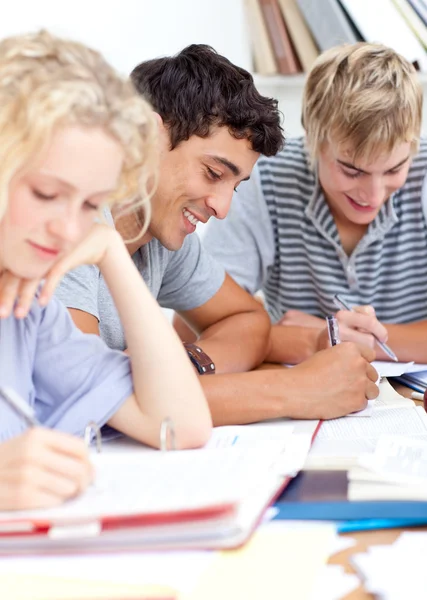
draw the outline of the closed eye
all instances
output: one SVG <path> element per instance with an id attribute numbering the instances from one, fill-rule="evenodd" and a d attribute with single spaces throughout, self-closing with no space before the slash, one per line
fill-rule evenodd
<path id="1" fill-rule="evenodd" d="M 222 176 L 222 174 L 218 173 L 208 166 L 207 167 L 206 166 L 207 170 L 209 176 L 211 180 L 217 181 L 221 180 Z"/>
<path id="2" fill-rule="evenodd" d="M 100 207 L 97 205 L 90 203 L 92 202 L 86 201 L 84 204 L 85 207 L 89 210 L 98 211 Z"/>
<path id="3" fill-rule="evenodd" d="M 355 179 L 361 176 L 362 174 L 362 172 L 358 171 L 348 171 L 344 169 L 341 169 L 344 175 L 352 179 Z"/>
<path id="4" fill-rule="evenodd" d="M 38 199 L 48 201 L 53 200 L 58 196 L 55 194 L 45 194 L 36 189 L 33 188 L 32 191 L 34 196 Z"/>

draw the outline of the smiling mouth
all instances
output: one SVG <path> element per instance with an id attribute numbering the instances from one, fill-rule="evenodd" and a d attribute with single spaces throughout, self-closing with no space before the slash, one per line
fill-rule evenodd
<path id="1" fill-rule="evenodd" d="M 53 257 L 57 256 L 60 252 L 59 249 L 50 248 L 42 246 L 34 242 L 30 241 L 28 243 L 35 249 L 48 255 L 50 255 Z"/>
<path id="2" fill-rule="evenodd" d="M 363 202 L 357 201 L 353 198 L 346 194 L 345 194 L 347 198 L 348 199 L 353 203 L 362 208 L 368 208 L 373 209 L 369 203 L 365 203 Z"/>
<path id="3" fill-rule="evenodd" d="M 195 226 L 199 223 L 199 219 L 198 219 L 191 213 L 186 209 L 184 207 L 183 212 L 183 214 L 192 225 Z"/>

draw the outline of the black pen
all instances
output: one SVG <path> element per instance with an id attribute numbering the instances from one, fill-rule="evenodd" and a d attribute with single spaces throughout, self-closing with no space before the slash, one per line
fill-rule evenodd
<path id="1" fill-rule="evenodd" d="M 386 344 L 382 342 L 373 334 L 372 334 L 375 339 L 377 343 L 384 352 L 386 354 L 395 362 L 399 362 L 398 358 L 390 348 Z M 334 297 L 334 301 L 337 306 L 345 310 L 352 310 L 350 306 L 342 299 L 342 297 L 335 293 Z"/>

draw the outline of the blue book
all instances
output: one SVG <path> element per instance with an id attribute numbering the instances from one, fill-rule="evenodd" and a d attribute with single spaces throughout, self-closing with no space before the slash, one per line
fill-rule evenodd
<path id="1" fill-rule="evenodd" d="M 392 520 L 412 520 L 414 524 L 420 524 L 427 523 L 427 501 L 398 501 L 394 500 L 386 501 L 348 501 L 347 496 L 347 473 L 343 471 L 303 471 L 294 478 L 276 501 L 275 506 L 279 509 L 275 519 L 290 520 L 310 520 L 357 521 L 369 519 Z"/>

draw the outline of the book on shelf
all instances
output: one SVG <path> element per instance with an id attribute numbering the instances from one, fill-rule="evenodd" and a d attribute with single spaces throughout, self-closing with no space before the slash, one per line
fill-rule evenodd
<path id="1" fill-rule="evenodd" d="M 278 70 L 272 46 L 267 29 L 266 25 L 264 21 L 260 5 L 258 0 L 245 0 L 245 5 L 249 31 L 254 67 L 255 72 L 261 75 L 274 75 L 278 74 Z"/>
<path id="2" fill-rule="evenodd" d="M 416 12 L 423 23 L 427 26 L 427 3 L 423 0 L 408 0 L 409 3 Z"/>
<path id="3" fill-rule="evenodd" d="M 283 19 L 287 27 L 288 32 L 303 69 L 306 73 L 310 70 L 314 62 L 319 54 L 319 50 L 307 25 L 298 7 L 297 0 L 279 0 L 279 4 L 282 12 Z"/>
<path id="4" fill-rule="evenodd" d="M 372 10 L 372 0 L 340 0 L 349 17 L 360 32 L 364 39 L 369 42 L 379 42 L 394 49 L 412 63 L 421 71 L 427 72 L 427 53 L 405 20 L 392 0 L 375 0 L 375 11 Z"/>
<path id="5" fill-rule="evenodd" d="M 290 75 L 302 72 L 302 69 L 295 51 L 293 45 L 282 16 L 279 5 L 278 0 L 259 0 L 261 9 L 277 63 L 279 73 L 285 75 Z"/>
<path id="6" fill-rule="evenodd" d="M 401 14 L 425 50 L 427 50 L 427 28 L 425 24 L 411 5 L 407 0 L 392 0 Z"/>
<path id="7" fill-rule="evenodd" d="M 344 12 L 338 0 L 324 0 L 321 2 L 318 0 L 297 0 L 301 12 L 321 52 L 339 44 L 346 43 L 355 43 L 360 39 L 351 24 L 346 17 Z"/>

